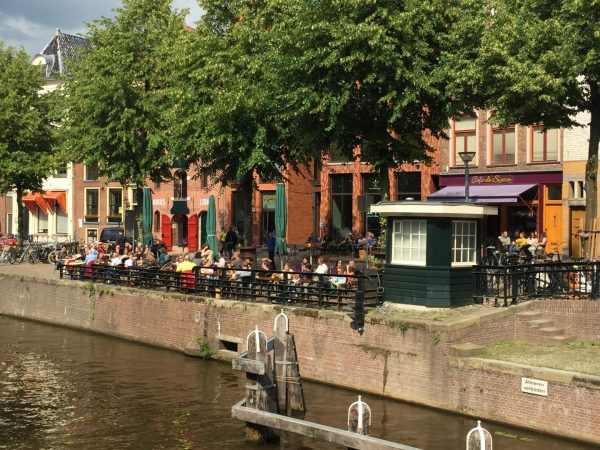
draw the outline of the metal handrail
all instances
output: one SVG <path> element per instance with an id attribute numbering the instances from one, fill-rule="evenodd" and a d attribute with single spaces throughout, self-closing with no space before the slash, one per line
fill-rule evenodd
<path id="1" fill-rule="evenodd" d="M 363 275 L 343 275 L 350 282 L 338 288 L 332 285 L 329 280 L 333 275 L 298 272 L 266 271 L 259 269 L 240 269 L 211 267 L 213 274 L 202 274 L 202 267 L 197 266 L 192 271 L 182 272 L 161 269 L 157 267 L 136 267 L 112 266 L 94 263 L 87 266 L 81 263 L 59 264 L 59 276 L 63 278 L 171 292 L 177 292 L 215 298 L 226 298 L 254 302 L 268 302 L 282 304 L 299 304 L 304 306 L 333 307 L 340 309 L 353 305 L 360 285 L 364 285 L 363 293 L 366 306 L 376 306 L 382 303 L 382 297 L 377 288 L 376 284 L 370 277 Z M 300 277 L 298 282 L 293 280 Z"/>

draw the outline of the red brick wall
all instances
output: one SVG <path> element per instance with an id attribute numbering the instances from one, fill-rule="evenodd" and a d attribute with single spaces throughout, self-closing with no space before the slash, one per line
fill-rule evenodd
<path id="1" fill-rule="evenodd" d="M 544 318 L 550 318 L 555 320 L 557 326 L 564 327 L 566 335 L 576 336 L 578 340 L 600 342 L 600 301 L 558 300 L 547 300 L 535 302 L 535 309 L 543 314 Z"/>
<path id="2" fill-rule="evenodd" d="M 549 396 L 544 398 L 522 393 L 520 389 L 520 373 L 508 371 L 500 365 L 489 362 L 487 367 L 475 359 L 459 359 L 448 356 L 450 344 L 461 342 L 483 343 L 514 337 L 514 314 L 523 309 L 511 307 L 498 316 L 483 317 L 469 324 L 368 324 L 362 336 L 350 328 L 349 320 L 345 315 L 328 311 L 290 309 L 290 331 L 296 336 L 302 375 L 307 378 L 464 413 L 483 418 L 600 443 L 599 383 L 555 379 L 549 380 Z M 86 329 L 178 350 L 193 347 L 198 337 L 205 336 L 216 350 L 219 338 L 234 339 L 243 342 L 256 325 L 269 334 L 278 308 L 268 305 L 252 304 L 213 299 L 209 302 L 185 296 L 161 294 L 97 285 L 92 293 L 86 284 L 52 280 L 46 281 L 4 276 L 0 313 Z"/>

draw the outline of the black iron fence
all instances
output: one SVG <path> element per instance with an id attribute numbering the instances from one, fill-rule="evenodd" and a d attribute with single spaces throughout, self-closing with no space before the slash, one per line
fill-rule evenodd
<path id="1" fill-rule="evenodd" d="M 127 286 L 160 291 L 185 293 L 207 297 L 285 304 L 295 304 L 303 306 L 330 307 L 341 309 L 354 306 L 357 298 L 364 298 L 364 306 L 376 306 L 382 303 L 382 291 L 378 274 L 373 276 L 357 275 L 343 275 L 338 278 L 334 275 L 312 274 L 297 272 L 267 271 L 252 269 L 213 268 L 196 267 L 191 271 L 179 272 L 157 268 L 125 267 L 121 266 L 113 267 L 101 264 L 69 264 L 59 268 L 59 277 L 63 278 L 122 286 Z"/>
<path id="2" fill-rule="evenodd" d="M 508 306 L 523 300 L 534 298 L 554 298 L 569 299 L 582 298 L 594 300 L 598 299 L 600 290 L 600 262 L 549 262 L 535 263 L 508 266 L 486 265 L 473 266 L 474 284 L 474 297 L 477 302 L 492 298 L 496 305 Z"/>

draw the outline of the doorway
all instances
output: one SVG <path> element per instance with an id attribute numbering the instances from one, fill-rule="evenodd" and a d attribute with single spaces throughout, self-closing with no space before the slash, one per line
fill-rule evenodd
<path id="1" fill-rule="evenodd" d="M 208 212 L 204 211 L 200 213 L 200 244 L 202 245 L 206 243 L 207 241 L 207 213 Z"/>
<path id="2" fill-rule="evenodd" d="M 180 213 L 176 213 L 172 218 L 172 245 L 177 246 L 184 247 L 188 246 L 187 238 L 188 240 L 188 220 L 187 215 Z"/>
<path id="3" fill-rule="evenodd" d="M 570 252 L 571 256 L 576 257 L 582 257 L 583 250 L 581 246 L 581 241 L 579 233 L 584 230 L 585 220 L 585 207 L 571 207 L 570 210 Z"/>
<path id="4" fill-rule="evenodd" d="M 262 191 L 261 194 L 261 203 L 262 207 L 261 212 L 261 243 L 266 244 L 270 233 L 275 231 L 275 191 Z"/>

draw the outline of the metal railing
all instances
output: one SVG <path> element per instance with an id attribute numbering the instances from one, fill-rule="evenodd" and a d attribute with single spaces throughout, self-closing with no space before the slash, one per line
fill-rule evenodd
<path id="1" fill-rule="evenodd" d="M 496 304 L 506 306 L 515 304 L 520 301 L 536 298 L 584 299 L 597 300 L 600 292 L 600 262 L 547 262 L 541 263 L 535 262 L 533 263 L 509 266 L 481 265 L 473 267 L 474 293 L 474 300 L 481 302 L 486 299 L 493 298 Z"/>
<path id="2" fill-rule="evenodd" d="M 209 268 L 213 272 L 208 275 L 206 268 L 195 267 L 193 271 L 179 272 L 157 268 L 110 266 L 102 264 L 68 264 L 59 267 L 59 277 L 63 278 L 170 292 L 176 292 L 197 295 L 205 297 L 233 299 L 254 302 L 263 302 L 344 309 L 353 305 L 359 292 L 363 292 L 365 306 L 376 306 L 382 303 L 382 290 L 379 284 L 379 277 L 371 277 L 363 275 L 343 275 L 347 282 L 337 287 L 331 282 L 332 275 L 295 272 L 269 271 L 251 269 Z"/>

